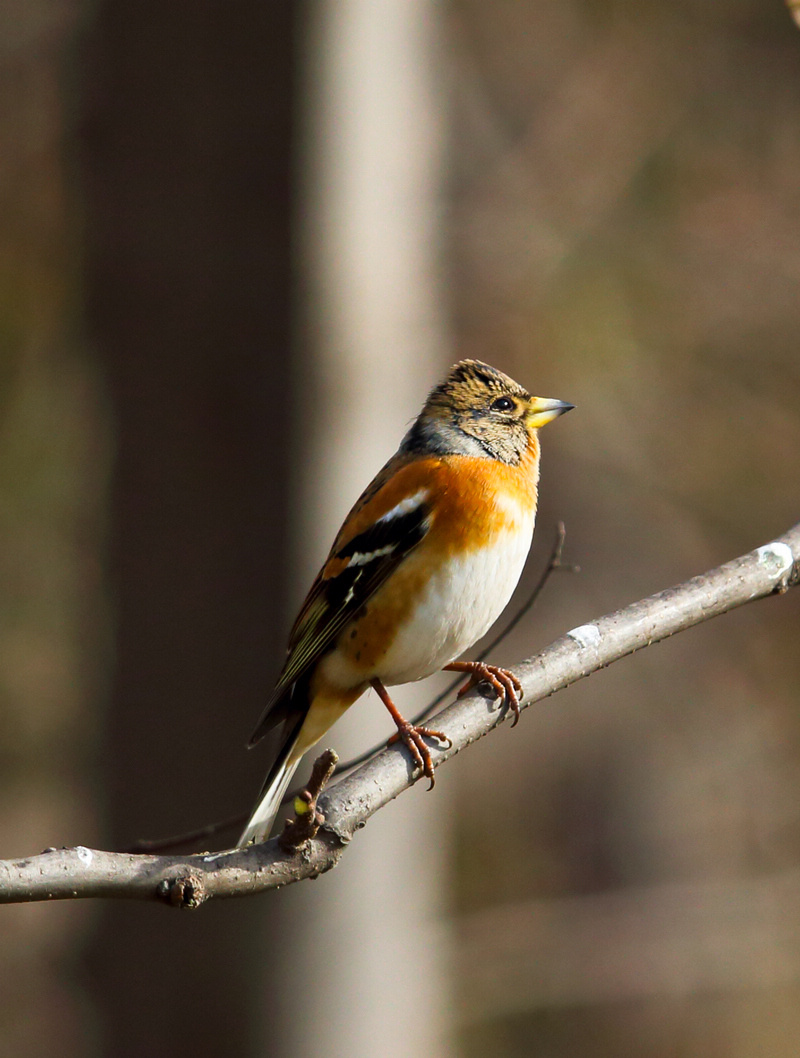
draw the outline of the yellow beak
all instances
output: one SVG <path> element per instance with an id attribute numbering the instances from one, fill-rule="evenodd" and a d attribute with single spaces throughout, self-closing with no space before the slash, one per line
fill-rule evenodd
<path id="1" fill-rule="evenodd" d="M 529 428 L 537 429 L 549 423 L 561 415 L 573 409 L 574 405 L 570 403 L 555 399 L 538 397 L 533 397 L 530 402 L 528 414 L 526 420 Z"/>

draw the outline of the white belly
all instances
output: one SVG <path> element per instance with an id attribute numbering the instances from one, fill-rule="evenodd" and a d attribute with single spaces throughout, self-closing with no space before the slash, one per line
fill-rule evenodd
<path id="1" fill-rule="evenodd" d="M 497 536 L 496 542 L 459 560 L 448 562 L 447 567 L 430 579 L 410 620 L 397 635 L 375 674 L 386 684 L 393 685 L 419 680 L 437 671 L 460 655 L 485 634 L 507 605 L 520 578 L 532 541 L 533 523 L 533 518 L 523 529 L 511 529 Z"/>

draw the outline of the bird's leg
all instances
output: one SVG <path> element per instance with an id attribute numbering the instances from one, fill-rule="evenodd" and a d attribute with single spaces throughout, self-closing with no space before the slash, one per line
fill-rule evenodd
<path id="1" fill-rule="evenodd" d="M 370 682 L 390 714 L 397 727 L 397 733 L 389 740 L 390 744 L 400 739 L 407 747 L 416 765 L 430 781 L 429 789 L 433 788 L 435 782 L 433 765 L 430 752 L 424 741 L 424 737 L 433 737 L 448 745 L 452 745 L 451 740 L 441 732 L 422 726 L 416 726 L 404 718 L 394 704 L 382 682 L 374 677 Z"/>
<path id="2" fill-rule="evenodd" d="M 520 681 L 511 671 L 481 662 L 454 662 L 443 667 L 445 671 L 466 672 L 470 673 L 470 678 L 458 692 L 459 699 L 480 682 L 488 682 L 491 686 L 499 700 L 507 702 L 514 716 L 512 727 L 516 725 L 519 719 L 520 713 L 519 703 L 523 693 Z"/>

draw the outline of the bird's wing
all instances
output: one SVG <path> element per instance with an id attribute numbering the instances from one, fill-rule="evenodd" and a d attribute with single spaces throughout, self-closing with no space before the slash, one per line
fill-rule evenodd
<path id="1" fill-rule="evenodd" d="M 392 460 L 365 492 L 344 523 L 324 567 L 318 575 L 303 605 L 290 635 L 287 659 L 276 686 L 250 741 L 252 746 L 272 727 L 285 720 L 293 710 L 291 692 L 294 685 L 335 642 L 342 630 L 405 558 L 422 540 L 430 528 L 429 492 L 425 487 L 414 488 L 413 465 L 396 470 Z"/>

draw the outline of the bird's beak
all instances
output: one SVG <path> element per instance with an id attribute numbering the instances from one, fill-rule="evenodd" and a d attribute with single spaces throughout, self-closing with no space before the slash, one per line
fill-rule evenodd
<path id="1" fill-rule="evenodd" d="M 573 409 L 575 405 L 557 399 L 534 397 L 530 402 L 528 415 L 526 417 L 528 428 L 537 429 L 549 423 L 559 416 Z"/>

